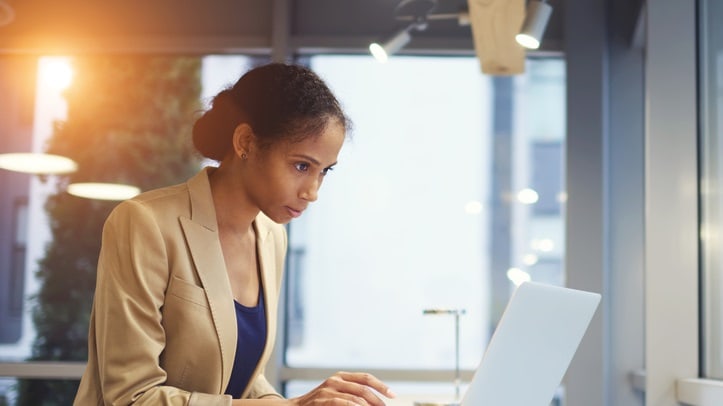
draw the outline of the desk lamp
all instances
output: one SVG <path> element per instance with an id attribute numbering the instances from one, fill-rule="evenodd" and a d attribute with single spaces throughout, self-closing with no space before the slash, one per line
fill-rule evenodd
<path id="1" fill-rule="evenodd" d="M 426 402 L 418 401 L 414 402 L 414 406 L 460 406 L 461 399 L 460 398 L 460 387 L 461 379 L 460 381 L 459 352 L 459 320 L 460 316 L 466 313 L 466 309 L 425 309 L 422 314 L 429 315 L 454 315 L 455 319 L 455 394 L 454 399 L 450 402 Z"/>

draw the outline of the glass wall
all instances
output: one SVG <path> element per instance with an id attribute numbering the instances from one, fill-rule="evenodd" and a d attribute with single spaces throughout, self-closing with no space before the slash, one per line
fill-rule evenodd
<path id="1" fill-rule="evenodd" d="M 97 254 L 93 245 L 100 243 L 99 227 L 105 215 L 94 216 L 112 208 L 116 202 L 86 201 L 80 198 L 68 203 L 63 178 L 55 176 L 38 176 L 1 170 L 0 180 L 11 192 L 0 197 L 3 231 L 0 270 L 0 363 L 59 361 L 84 361 L 86 354 L 85 342 Z M 109 161 L 123 149 L 122 140 L 152 134 L 162 139 L 179 123 L 184 128 L 173 137 L 185 137 L 176 144 L 190 143 L 190 123 L 200 109 L 205 108 L 216 93 L 236 80 L 258 60 L 244 56 L 168 57 L 89 56 L 76 58 L 60 57 L 42 57 L 37 60 L 37 76 L 34 84 L 23 91 L 34 90 L 34 104 L 27 115 L 31 117 L 29 150 L 6 144 L 0 145 L 0 152 L 44 152 L 58 132 L 79 121 L 85 110 L 99 109 L 101 105 L 126 112 L 122 120 L 110 124 L 107 114 L 96 117 L 86 124 L 116 134 L 107 137 L 89 130 L 84 136 L 90 149 L 94 138 L 103 138 L 111 148 L 105 148 L 100 152 Z M 78 381 L 34 379 L 27 380 L 1 379 L 0 384 L 0 404 L 40 404 L 40 398 L 20 395 L 25 392 L 39 395 L 56 392 L 55 401 L 62 405 L 74 391 Z M 76 67 L 104 63 L 116 64 L 111 73 L 94 76 L 97 81 L 96 95 L 85 93 L 86 78 L 75 76 Z M 169 182 L 164 176 L 186 176 L 172 160 L 163 159 L 161 154 L 154 154 L 160 169 L 151 171 L 147 178 L 156 178 L 159 183 Z M 179 104 L 170 103 L 164 107 L 153 103 L 164 98 L 193 98 L 187 102 L 192 108 L 185 111 L 175 110 Z M 14 91 L 6 100 L 5 110 L 12 113 L 12 100 L 20 92 Z M 116 81 L 128 86 L 126 90 L 107 91 Z M 104 90 L 115 99 L 110 107 L 102 98 Z M 136 134 L 126 132 L 126 124 L 136 127 Z M 165 74 L 168 80 L 154 80 L 154 75 Z M 63 207 L 65 219 L 58 218 L 58 207 Z M 174 83 L 172 78 L 181 76 L 181 70 L 187 77 Z M 74 96 L 76 101 L 74 112 L 68 109 Z M 59 241 L 56 237 L 69 235 L 74 238 Z M 155 111 L 150 120 L 143 112 Z M 163 129 L 155 127 L 163 119 Z M 82 215 L 78 215 L 76 207 L 82 207 Z M 156 81 L 161 90 L 148 81 Z M 154 89 L 143 96 L 144 89 Z M 42 376 L 43 372 L 39 371 L 33 375 Z M 83 99 L 77 104 L 78 94 Z M 198 163 L 191 170 L 198 170 Z"/>
<path id="2" fill-rule="evenodd" d="M 454 317 L 424 315 L 425 308 L 465 309 L 460 319 L 460 366 L 467 370 L 475 369 L 514 285 L 528 279 L 555 284 L 564 284 L 564 200 L 565 80 L 563 59 L 529 60 L 526 75 L 494 78 L 480 73 L 477 58 L 394 57 L 384 65 L 366 56 L 318 56 L 311 58 L 311 67 L 331 84 L 355 124 L 353 134 L 343 148 L 336 168 L 326 179 L 319 198 L 302 218 L 291 222 L 287 306 L 287 346 L 284 353 L 288 368 L 451 370 L 455 365 Z M 290 396 L 319 382 L 290 382 Z M 423 388 L 427 391 L 450 391 L 451 375 L 449 382 Z M 401 390 L 418 391 L 418 386 L 403 384 Z"/>

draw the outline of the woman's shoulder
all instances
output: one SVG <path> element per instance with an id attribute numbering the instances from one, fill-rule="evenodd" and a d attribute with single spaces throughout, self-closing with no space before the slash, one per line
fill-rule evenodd
<path id="1" fill-rule="evenodd" d="M 143 193 L 131 199 L 126 200 L 118 204 L 111 212 L 106 220 L 106 225 L 113 224 L 117 227 L 128 227 L 134 224 L 144 224 L 148 225 L 153 224 L 165 224 L 177 217 L 178 213 L 185 211 L 179 203 L 173 197 L 175 194 L 172 189 L 180 190 L 176 185 L 171 188 L 164 188 Z"/>
<path id="2" fill-rule="evenodd" d="M 158 204 L 162 205 L 166 204 L 170 201 L 179 200 L 186 202 L 188 201 L 189 189 L 193 188 L 198 189 L 210 194 L 210 188 L 208 185 L 208 172 L 207 168 L 203 168 L 190 178 L 180 183 L 146 191 L 129 200 L 142 203 L 148 205 Z"/>
<path id="3" fill-rule="evenodd" d="M 137 202 L 147 205 L 162 204 L 167 201 L 182 198 L 188 194 L 188 187 L 186 182 L 146 191 L 129 200 Z"/>
<path id="4" fill-rule="evenodd" d="M 142 213 L 158 219 L 166 217 L 175 218 L 180 215 L 190 213 L 188 185 L 185 182 L 177 184 L 163 187 L 146 191 L 132 198 L 119 203 L 114 209 L 111 217 L 117 216 L 124 217 L 137 217 Z"/>

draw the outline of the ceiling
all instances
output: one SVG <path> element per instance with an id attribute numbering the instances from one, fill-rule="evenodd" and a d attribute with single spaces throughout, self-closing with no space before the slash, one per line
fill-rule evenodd
<path id="1" fill-rule="evenodd" d="M 315 52 L 366 52 L 368 43 L 390 32 L 401 23 L 394 18 L 398 0 L 108 0 L 97 1 L 76 0 L 5 0 L 13 8 L 15 16 L 11 23 L 0 27 L 0 54 L 64 54 L 96 52 L 213 53 L 268 53 L 274 50 L 291 54 Z M 430 21 L 427 30 L 414 33 L 414 40 L 405 48 L 404 53 L 475 54 L 470 26 L 460 26 L 455 19 Z M 562 51 L 564 0 L 550 0 L 553 12 L 539 52 L 558 52 Z M 467 0 L 439 0 L 434 13 L 456 13 L 467 8 Z"/>

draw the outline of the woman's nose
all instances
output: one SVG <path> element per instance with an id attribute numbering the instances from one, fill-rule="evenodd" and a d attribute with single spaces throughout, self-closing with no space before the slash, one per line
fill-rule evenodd
<path id="1" fill-rule="evenodd" d="M 318 197 L 318 191 L 320 187 L 321 181 L 320 179 L 313 179 L 305 184 L 305 186 L 302 190 L 300 194 L 301 198 L 307 201 L 312 202 L 316 201 Z"/>

